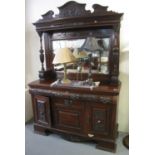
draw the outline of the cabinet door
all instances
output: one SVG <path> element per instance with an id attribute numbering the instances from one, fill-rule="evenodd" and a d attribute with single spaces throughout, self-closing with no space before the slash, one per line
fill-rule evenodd
<path id="1" fill-rule="evenodd" d="M 51 124 L 50 109 L 50 102 L 49 97 L 43 96 L 35 95 L 33 99 L 34 107 L 34 118 L 36 123 L 46 126 L 50 126 Z"/>
<path id="2" fill-rule="evenodd" d="M 54 126 L 57 128 L 62 129 L 68 131 L 79 132 L 77 133 L 82 132 L 83 128 L 83 123 L 84 107 L 83 103 L 77 101 L 73 101 L 69 99 L 55 99 L 53 100 L 54 108 Z"/>
<path id="3" fill-rule="evenodd" d="M 107 136 L 109 135 L 111 131 L 111 126 L 110 128 L 112 118 L 110 105 L 106 105 L 105 103 L 105 105 L 94 103 L 96 104 L 91 104 L 89 113 L 90 121 L 89 129 L 90 135 L 97 136 Z"/>

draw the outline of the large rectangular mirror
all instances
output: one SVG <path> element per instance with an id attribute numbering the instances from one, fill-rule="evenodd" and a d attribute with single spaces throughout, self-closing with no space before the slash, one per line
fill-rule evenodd
<path id="1" fill-rule="evenodd" d="M 91 62 L 92 72 L 92 73 L 107 74 L 105 75 L 109 74 L 109 58 L 110 48 L 111 38 L 106 37 L 108 38 L 91 37 L 92 36 L 89 37 L 80 39 L 58 40 L 52 41 L 53 43 L 53 50 L 55 55 L 57 51 L 57 50 L 65 47 L 70 48 L 73 54 L 76 58 L 77 59 L 76 63 L 71 63 L 67 64 L 67 71 L 70 72 L 75 72 L 87 73 L 89 69 L 89 65 Z M 58 65 L 54 65 L 55 69 L 55 70 L 60 71 L 64 69 L 62 64 L 56 64 Z M 90 61 L 89 54 L 91 54 L 91 59 Z"/>

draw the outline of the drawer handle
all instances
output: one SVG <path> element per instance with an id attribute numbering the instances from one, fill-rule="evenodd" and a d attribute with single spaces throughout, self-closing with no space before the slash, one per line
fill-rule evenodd
<path id="1" fill-rule="evenodd" d="M 72 100 L 64 100 L 64 105 L 68 106 L 72 104 Z"/>
<path id="2" fill-rule="evenodd" d="M 97 122 L 98 124 L 101 123 L 101 120 L 98 120 Z"/>
<path id="3" fill-rule="evenodd" d="M 88 134 L 88 137 L 94 137 L 94 135 L 92 134 Z"/>

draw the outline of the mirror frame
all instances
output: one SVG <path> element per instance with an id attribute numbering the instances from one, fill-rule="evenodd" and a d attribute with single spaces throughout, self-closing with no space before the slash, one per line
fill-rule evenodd
<path id="1" fill-rule="evenodd" d="M 40 18 L 37 22 L 33 23 L 35 26 L 37 31 L 40 38 L 40 55 L 41 69 L 39 72 L 39 76 L 40 80 L 55 79 L 56 77 L 56 73 L 53 66 L 52 62 L 54 57 L 52 45 L 50 40 L 57 39 L 62 39 L 81 38 L 88 35 L 88 31 L 91 36 L 100 35 L 100 30 L 105 31 L 108 35 L 108 29 L 112 30 L 113 32 L 111 35 L 112 40 L 111 49 L 109 60 L 109 64 L 110 72 L 108 76 L 102 76 L 100 77 L 96 75 L 93 77 L 103 82 L 106 82 L 117 85 L 119 81 L 118 79 L 119 73 L 119 37 L 120 23 L 123 13 L 118 13 L 111 11 L 107 11 L 108 7 L 99 5 L 100 4 L 95 4 L 92 6 L 94 10 L 93 12 L 85 9 L 85 4 L 78 3 L 73 1 L 71 1 L 58 8 L 59 10 L 59 14 L 54 15 L 54 12 L 51 10 L 43 15 L 41 20 Z M 44 50 L 42 44 L 44 38 Z M 75 33 L 81 31 L 81 33 Z"/>

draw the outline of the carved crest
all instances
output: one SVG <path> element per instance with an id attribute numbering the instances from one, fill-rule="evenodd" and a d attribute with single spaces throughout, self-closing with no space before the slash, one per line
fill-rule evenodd
<path id="1" fill-rule="evenodd" d="M 57 8 L 59 9 L 59 14 L 55 16 L 61 18 L 65 17 L 76 16 L 82 16 L 87 15 L 91 13 L 90 11 L 86 11 L 85 8 L 86 4 L 81 4 L 74 1 L 69 1 L 71 2 L 68 2 L 62 6 Z"/>
<path id="2" fill-rule="evenodd" d="M 54 14 L 55 13 L 51 10 L 46 13 L 42 15 L 43 19 L 52 19 Z"/>
<path id="3" fill-rule="evenodd" d="M 107 8 L 109 7 L 105 6 L 102 6 L 98 4 L 95 4 L 91 7 L 93 7 L 94 11 L 95 14 L 102 13 L 103 13 L 107 12 Z"/>
<path id="4" fill-rule="evenodd" d="M 106 6 L 102 6 L 98 4 L 95 4 L 92 6 L 94 10 L 92 14 L 90 10 L 85 10 L 85 8 L 86 4 L 84 4 L 78 3 L 74 1 L 70 1 L 68 2 L 63 5 L 59 7 L 58 6 L 59 12 L 60 13 L 54 16 L 56 17 L 53 17 L 54 13 L 52 10 L 51 10 L 46 13 L 42 15 L 43 19 L 39 21 L 47 20 L 51 20 L 67 17 L 73 17 L 90 16 L 98 15 L 100 16 L 104 14 L 119 14 L 112 11 L 107 11 L 108 7 Z"/>
<path id="5" fill-rule="evenodd" d="M 98 4 L 95 4 L 92 6 L 94 10 L 92 13 L 90 10 L 85 10 L 86 4 L 76 3 L 78 2 L 73 1 L 69 1 L 63 5 L 59 7 L 58 6 L 59 12 L 59 14 L 54 15 L 54 12 L 51 10 L 41 16 L 44 18 L 38 20 L 37 22 L 33 23 L 35 25 L 38 32 L 44 31 L 65 29 L 72 28 L 76 28 L 85 27 L 93 25 L 98 25 L 100 26 L 109 23 L 116 22 L 120 23 L 120 19 L 123 14 L 122 13 L 118 13 L 111 11 L 107 11 L 108 7 L 106 6 L 102 6 Z"/>

